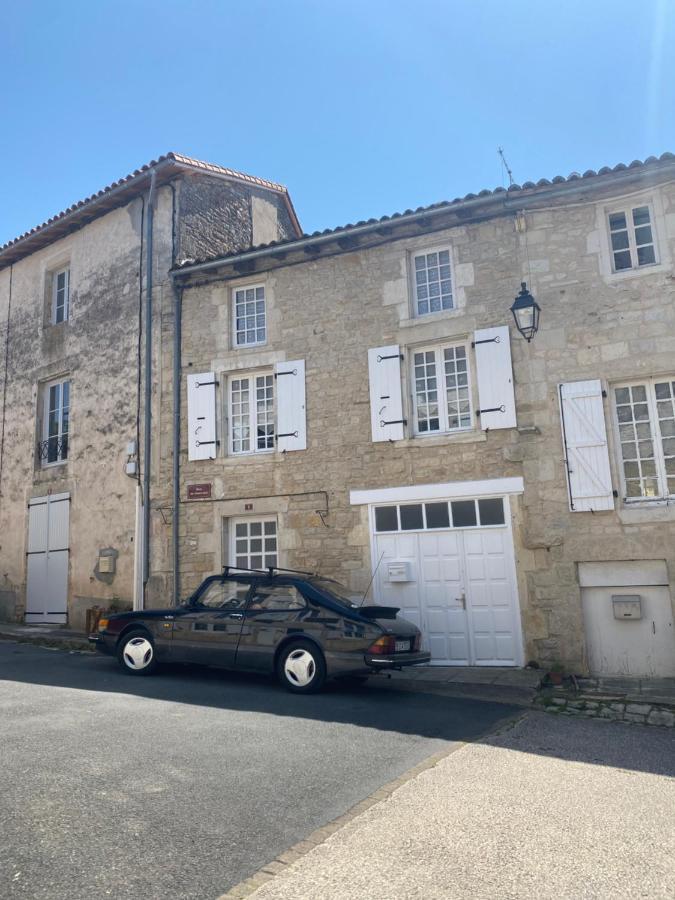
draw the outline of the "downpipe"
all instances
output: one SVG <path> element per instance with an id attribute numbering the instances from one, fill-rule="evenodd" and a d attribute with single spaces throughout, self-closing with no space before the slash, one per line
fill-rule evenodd
<path id="1" fill-rule="evenodd" d="M 145 341 L 144 424 L 143 459 L 144 463 L 143 480 L 143 585 L 145 594 L 149 577 L 150 538 L 150 488 L 152 415 L 151 411 L 152 395 L 152 328 L 153 306 L 152 298 L 153 284 L 153 231 L 156 188 L 156 170 L 152 169 L 147 206 L 146 225 L 146 296 L 145 319 Z"/>
<path id="2" fill-rule="evenodd" d="M 173 279 L 174 310 L 173 382 L 173 470 L 172 498 L 173 505 L 172 526 L 173 596 L 174 607 L 180 603 L 179 538 L 180 486 L 179 482 L 180 468 L 180 446 L 181 352 L 182 330 L 182 299 L 183 289 Z"/>

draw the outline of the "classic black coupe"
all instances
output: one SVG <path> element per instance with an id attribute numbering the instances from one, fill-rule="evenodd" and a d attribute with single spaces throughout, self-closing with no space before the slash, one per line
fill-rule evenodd
<path id="1" fill-rule="evenodd" d="M 232 669 L 276 673 L 282 684 L 292 692 L 307 693 L 318 691 L 329 677 L 363 680 L 375 671 L 427 663 L 431 654 L 420 650 L 421 633 L 415 625 L 397 616 L 398 608 L 364 605 L 339 583 L 317 575 L 278 569 L 260 571 L 225 569 L 222 575 L 208 577 L 188 600 L 178 607 L 113 614 L 99 621 L 98 632 L 90 637 L 100 651 L 116 656 L 124 672 L 138 676 L 150 674 L 160 662 L 196 663 Z"/>

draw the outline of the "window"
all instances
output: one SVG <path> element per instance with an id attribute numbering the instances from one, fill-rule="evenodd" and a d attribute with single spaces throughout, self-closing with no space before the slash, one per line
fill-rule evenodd
<path id="1" fill-rule="evenodd" d="M 230 434 L 229 445 L 231 454 L 239 454 L 269 451 L 274 449 L 275 430 L 274 417 L 274 376 L 270 373 L 230 378 Z"/>
<path id="2" fill-rule="evenodd" d="M 249 606 L 249 610 L 284 611 L 306 609 L 306 602 L 296 587 L 292 585 L 268 585 L 259 585 L 253 594 Z"/>
<path id="3" fill-rule="evenodd" d="M 375 507 L 375 532 L 385 532 L 415 530 L 429 530 L 441 528 L 455 528 L 501 526 L 505 524 L 504 504 L 502 498 L 491 498 L 409 504 Z"/>
<path id="4" fill-rule="evenodd" d="M 52 302 L 52 324 L 58 324 L 67 321 L 69 317 L 69 292 L 70 272 L 69 268 L 65 268 L 53 273 Z"/>
<path id="5" fill-rule="evenodd" d="M 625 496 L 626 500 L 651 499 L 664 499 L 675 495 L 675 381 L 671 376 L 613 388 Z"/>
<path id="6" fill-rule="evenodd" d="M 68 446 L 70 391 L 70 381 L 59 381 L 44 386 L 43 399 L 42 435 L 38 445 L 39 458 L 43 466 L 63 462 L 68 458 Z"/>
<path id="7" fill-rule="evenodd" d="M 613 268 L 614 272 L 645 266 L 657 264 L 656 250 L 653 229 L 653 220 L 650 206 L 644 205 L 637 207 L 609 213 L 609 227 Z"/>
<path id="8" fill-rule="evenodd" d="M 233 294 L 234 320 L 235 346 L 244 346 L 265 343 L 266 339 L 266 311 L 265 290 L 264 286 L 253 286 L 234 289 Z"/>
<path id="9" fill-rule="evenodd" d="M 413 368 L 414 428 L 416 434 L 444 433 L 471 428 L 473 423 L 471 407 L 467 349 L 465 345 L 456 345 L 413 352 Z"/>
<path id="10" fill-rule="evenodd" d="M 234 560 L 234 565 L 239 568 L 248 569 L 263 569 L 277 566 L 277 522 L 271 518 L 264 520 L 253 520 L 235 521 L 234 526 L 234 546 L 230 558 Z"/>
<path id="11" fill-rule="evenodd" d="M 442 249 L 435 251 L 422 253 L 413 257 L 414 271 L 415 313 L 420 316 L 453 308 L 452 284 L 450 262 L 450 249 Z"/>
<path id="12" fill-rule="evenodd" d="M 227 608 L 238 609 L 244 607 L 249 590 L 249 585 L 230 580 L 225 582 L 219 580 L 210 583 L 198 597 L 197 602 L 200 606 L 214 609 Z"/>

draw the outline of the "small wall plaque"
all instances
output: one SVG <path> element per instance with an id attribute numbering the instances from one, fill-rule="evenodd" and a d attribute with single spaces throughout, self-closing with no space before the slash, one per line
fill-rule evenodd
<path id="1" fill-rule="evenodd" d="M 198 483 L 196 484 L 188 484 L 187 489 L 187 500 L 211 499 L 212 486 L 211 483 Z"/>
<path id="2" fill-rule="evenodd" d="M 247 511 L 252 511 L 253 509 L 253 503 L 245 503 L 244 506 L 244 510 Z"/>

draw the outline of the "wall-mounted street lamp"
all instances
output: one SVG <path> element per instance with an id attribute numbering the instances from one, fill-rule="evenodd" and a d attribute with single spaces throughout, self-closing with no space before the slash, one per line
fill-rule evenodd
<path id="1" fill-rule="evenodd" d="M 511 307 L 517 329 L 526 340 L 529 343 L 538 330 L 540 313 L 540 307 L 527 289 L 526 282 L 521 282 L 521 289 L 519 293 L 516 297 Z"/>

